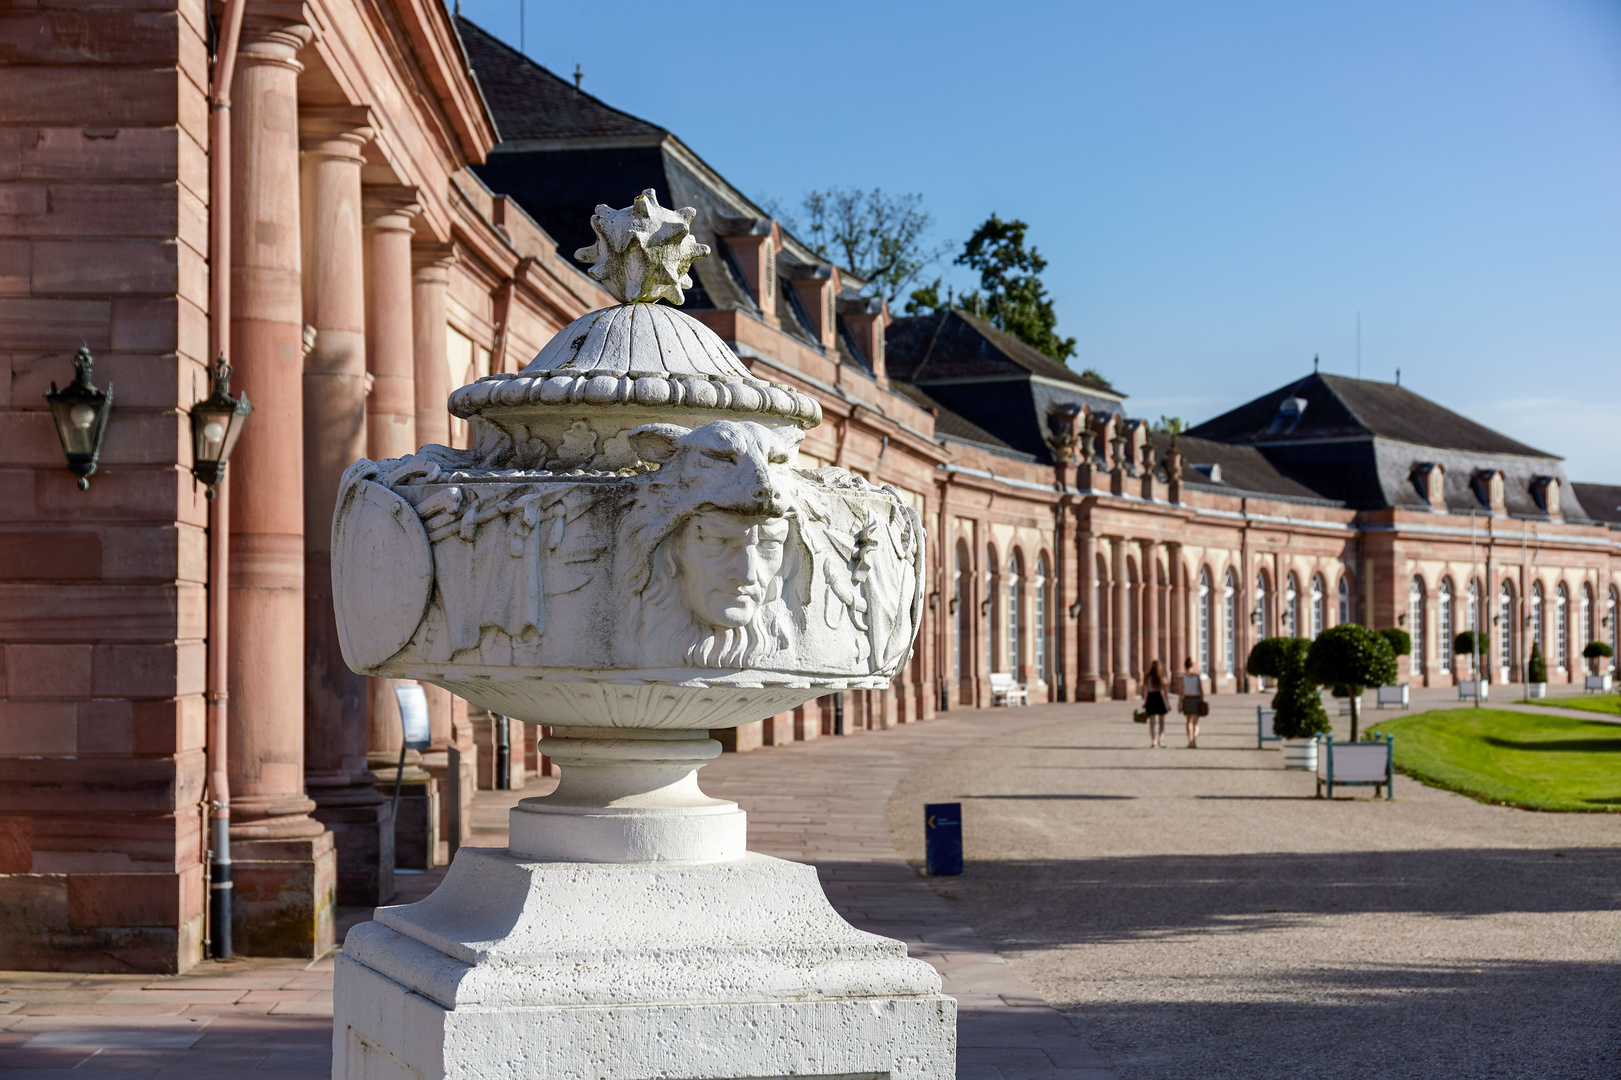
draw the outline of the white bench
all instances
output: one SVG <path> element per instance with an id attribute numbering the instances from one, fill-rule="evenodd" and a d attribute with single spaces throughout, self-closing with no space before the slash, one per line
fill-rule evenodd
<path id="1" fill-rule="evenodd" d="M 1334 786 L 1374 786 L 1376 798 L 1382 788 L 1386 800 L 1393 799 L 1393 737 L 1382 733 L 1372 741 L 1352 742 L 1336 742 L 1328 735 L 1318 739 L 1317 774 L 1317 796 L 1323 797 L 1326 789 L 1327 797 L 1332 799 Z"/>
<path id="2" fill-rule="evenodd" d="M 1477 682 L 1479 687 L 1479 700 L 1484 701 L 1489 700 L 1489 684 L 1481 680 L 1469 679 L 1460 679 L 1458 683 L 1458 700 L 1473 700 L 1476 696 L 1476 690 Z"/>
<path id="3" fill-rule="evenodd" d="M 1016 682 L 1010 673 L 992 672 L 990 676 L 992 706 L 1002 705 L 1010 707 L 1015 704 L 1028 706 L 1028 693 L 1024 686 Z"/>
<path id="4" fill-rule="evenodd" d="M 1612 674 L 1607 672 L 1599 675 L 1586 675 L 1584 683 L 1584 692 L 1593 692 L 1606 693 L 1610 692 L 1612 683 Z"/>
<path id="5" fill-rule="evenodd" d="M 1376 696 L 1376 708 L 1381 709 L 1388 705 L 1394 705 L 1406 710 L 1410 705 L 1409 684 L 1378 686 Z"/>
<path id="6" fill-rule="evenodd" d="M 1275 710 L 1264 706 L 1257 706 L 1257 749 L 1263 749 L 1266 742 L 1283 742 L 1281 738 L 1272 733 L 1272 724 L 1275 719 Z"/>

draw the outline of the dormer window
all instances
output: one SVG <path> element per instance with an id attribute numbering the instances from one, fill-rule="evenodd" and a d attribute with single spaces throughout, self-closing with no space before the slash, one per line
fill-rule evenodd
<path id="1" fill-rule="evenodd" d="M 1298 425 L 1308 404 L 1306 399 L 1292 396 L 1281 399 L 1278 409 L 1267 429 L 1265 434 L 1285 434 L 1291 431 Z"/>
<path id="2" fill-rule="evenodd" d="M 1201 473 L 1210 483 L 1223 483 L 1222 469 L 1219 463 L 1196 463 L 1191 466 L 1195 471 Z"/>
<path id="3" fill-rule="evenodd" d="M 1540 476 L 1532 480 L 1532 493 L 1538 505 L 1550 520 L 1562 520 L 1562 512 L 1560 500 L 1560 478 L 1551 476 Z"/>
<path id="4" fill-rule="evenodd" d="M 1475 474 L 1473 486 L 1477 497 L 1493 515 L 1505 513 L 1505 484 L 1504 475 L 1501 470 L 1481 470 Z"/>
<path id="5" fill-rule="evenodd" d="M 1444 511 L 1446 507 L 1444 489 L 1444 467 L 1437 463 L 1421 463 L 1413 466 L 1412 475 L 1414 484 L 1419 494 L 1433 511 Z"/>

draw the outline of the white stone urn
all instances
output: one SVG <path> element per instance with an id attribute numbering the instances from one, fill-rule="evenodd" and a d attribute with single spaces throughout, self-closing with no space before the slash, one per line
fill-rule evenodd
<path id="1" fill-rule="evenodd" d="M 430 681 L 498 714 L 555 728 L 547 751 L 563 768 L 558 790 L 513 809 L 508 850 L 462 848 L 441 888 L 419 904 L 384 909 L 349 933 L 336 977 L 334 1075 L 579 1080 L 865 1075 L 946 1080 L 954 1071 L 955 1006 L 930 966 L 908 958 L 903 944 L 853 929 L 830 908 L 813 869 L 746 852 L 745 812 L 700 791 L 696 771 L 720 751 L 707 731 L 754 722 L 834 690 L 887 686 L 908 659 L 919 622 L 923 560 L 921 519 L 897 494 L 840 469 L 796 469 L 796 445 L 821 418 L 818 403 L 789 387 L 757 380 L 713 331 L 658 299 L 681 303 L 691 261 L 708 252 L 689 235 L 694 210 L 667 211 L 648 190 L 627 209 L 596 208 L 597 243 L 577 254 L 622 304 L 586 315 L 559 333 L 522 372 L 491 375 L 452 393 L 449 408 L 472 426 L 471 450 L 429 446 L 402 460 L 356 462 L 343 477 L 334 524 L 332 576 L 344 659 L 366 675 Z"/>

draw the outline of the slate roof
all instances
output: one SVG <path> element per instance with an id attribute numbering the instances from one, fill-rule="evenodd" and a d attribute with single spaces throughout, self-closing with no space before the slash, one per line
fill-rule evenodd
<path id="1" fill-rule="evenodd" d="M 1188 434 L 1221 442 L 1260 445 L 1315 442 L 1333 439 L 1378 437 L 1440 449 L 1554 459 L 1552 455 L 1520 443 L 1396 384 L 1314 373 L 1190 429 Z M 1297 420 L 1280 412 L 1280 407 L 1291 397 L 1306 402 Z"/>
<path id="2" fill-rule="evenodd" d="M 458 15 L 454 18 L 475 75 L 504 141 L 544 139 L 576 139 L 639 136 L 658 137 L 669 133 L 664 129 L 608 105 L 520 54 L 466 18 Z"/>
<path id="3" fill-rule="evenodd" d="M 1183 458 L 1183 481 L 1185 486 L 1233 495 L 1251 494 L 1332 505 L 1344 505 L 1341 500 L 1327 498 L 1317 489 L 1282 471 L 1260 450 L 1254 447 L 1222 443 L 1183 434 L 1178 439 L 1178 448 Z M 1171 437 L 1164 433 L 1153 433 L 1150 437 L 1159 460 L 1163 462 L 1170 447 Z M 1221 479 L 1217 482 L 1197 466 L 1219 466 Z"/>
<path id="4" fill-rule="evenodd" d="M 1020 377 L 1034 375 L 1069 383 L 1089 393 L 1099 395 L 1117 403 L 1125 395 L 1083 376 L 988 322 L 954 308 L 928 315 L 895 318 L 886 334 L 886 367 L 891 375 L 919 383 L 1003 375 Z"/>
<path id="5" fill-rule="evenodd" d="M 1575 482 L 1570 485 L 1572 491 L 1589 518 L 1609 525 L 1621 525 L 1621 485 L 1613 485 Z"/>
<path id="6" fill-rule="evenodd" d="M 972 443 L 997 450 L 1020 453 L 1002 439 L 948 408 L 935 399 L 922 388 L 902 381 L 892 380 L 889 385 L 895 393 L 934 413 L 935 417 L 934 431 L 938 435 Z"/>

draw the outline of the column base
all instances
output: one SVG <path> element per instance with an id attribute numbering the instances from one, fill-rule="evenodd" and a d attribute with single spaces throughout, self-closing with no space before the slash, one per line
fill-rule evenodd
<path id="1" fill-rule="evenodd" d="M 434 865 L 433 859 L 439 840 L 439 803 L 438 786 L 430 774 L 420 767 L 420 754 L 409 750 L 393 830 L 394 864 L 397 869 L 427 870 Z M 373 789 L 392 803 L 398 754 L 375 753 L 369 756 L 372 772 L 378 777 Z M 386 756 L 392 759 L 385 765 L 379 759 Z"/>
<path id="2" fill-rule="evenodd" d="M 1129 676 L 1118 675 L 1114 677 L 1111 697 L 1116 700 L 1128 700 L 1136 696 L 1137 683 L 1135 679 Z"/>
<path id="3" fill-rule="evenodd" d="M 392 898 L 396 891 L 394 872 L 396 864 L 394 824 L 391 819 L 391 804 L 385 800 L 366 805 L 318 806 L 311 816 L 326 826 L 335 840 L 337 865 L 336 902 L 341 905 L 373 907 Z M 380 798 L 380 794 L 369 784 L 365 793 Z"/>
<path id="4" fill-rule="evenodd" d="M 249 956 L 319 958 L 334 944 L 334 911 L 337 876 L 337 860 L 333 834 L 324 831 L 314 837 L 272 840 L 232 841 L 234 951 Z"/>
<path id="5" fill-rule="evenodd" d="M 925 963 L 908 958 L 904 944 L 856 930 L 834 913 L 812 868 L 759 855 L 708 865 L 536 862 L 493 849 L 463 848 L 440 890 L 417 904 L 379 910 L 376 921 L 353 928 L 338 961 L 335 989 L 333 1080 L 381 1076 L 505 1080 L 590 1076 L 599 1080 L 644 1080 L 648 1077 L 884 1076 L 894 1080 L 951 1080 L 955 1071 L 955 1001 L 941 994 L 939 975 Z"/>

